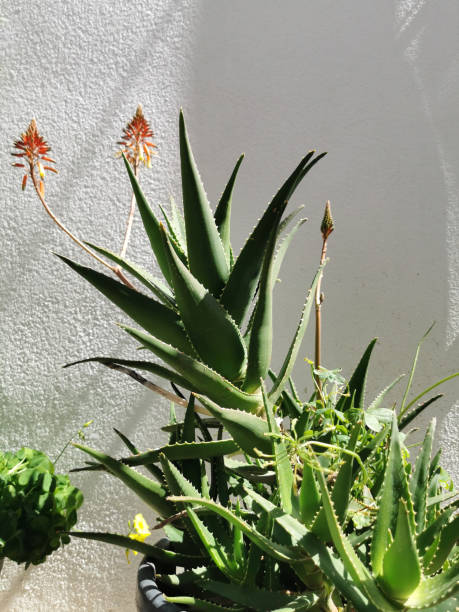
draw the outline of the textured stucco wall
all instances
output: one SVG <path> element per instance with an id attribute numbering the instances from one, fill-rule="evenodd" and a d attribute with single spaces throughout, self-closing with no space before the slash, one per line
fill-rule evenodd
<path id="1" fill-rule="evenodd" d="M 115 373 L 88 366 L 62 371 L 62 363 L 96 354 L 132 354 L 133 344 L 112 324 L 123 317 L 49 254 L 52 249 L 88 262 L 51 223 L 30 191 L 20 192 L 20 172 L 10 168 L 9 146 L 34 115 L 51 145 L 61 174 L 48 180 L 47 194 L 59 216 L 82 237 L 116 249 L 121 240 L 129 194 L 124 172 L 111 153 L 123 125 L 141 101 L 155 131 L 159 150 L 152 172 L 143 174 L 145 190 L 153 203 L 167 203 L 170 192 L 180 197 L 177 154 L 177 111 L 184 106 L 195 152 L 211 201 L 216 202 L 239 152 L 247 153 L 234 200 L 233 238 L 237 248 L 268 200 L 303 153 L 311 147 L 330 151 L 297 193 L 295 203 L 305 203 L 309 221 L 290 251 L 276 296 L 275 347 L 279 362 L 290 339 L 305 291 L 320 253 L 318 228 L 325 200 L 331 198 L 337 229 L 331 238 L 324 290 L 326 295 L 324 352 L 326 365 L 350 371 L 370 337 L 379 336 L 370 385 L 373 392 L 408 369 L 417 341 L 433 319 L 438 321 L 420 359 L 415 391 L 458 368 L 459 294 L 458 229 L 459 97 L 459 6 L 456 1 L 401 0 L 391 3 L 312 1 L 216 1 L 212 0 L 54 1 L 17 0 L 0 4 L 1 40 L 2 121 L 0 126 L 1 260 L 0 274 L 1 448 L 15 448 L 24 444 L 45 449 L 53 457 L 84 421 L 96 419 L 88 434 L 91 445 L 115 453 L 120 450 L 111 429 L 113 425 L 136 438 L 140 447 L 154 446 L 160 439 L 159 425 L 165 420 L 168 406 Z M 84 610 L 88 612 L 133 610 L 134 563 L 127 567 L 123 553 L 97 544 L 74 542 L 44 565 L 25 573 L 7 564 L 0 582 L 0 609 L 7 611 Z M 128 520 L 141 506 L 109 477 L 81 475 L 75 478 L 87 496 L 79 527 L 125 531 Z M 454 473 L 457 454 L 457 384 L 450 383 L 437 409 L 439 437 L 446 463 Z M 133 233 L 131 256 L 150 266 L 147 245 L 137 222 Z M 63 470 L 82 462 L 81 455 L 71 449 L 60 462 Z M 303 364 L 295 372 L 300 388 L 306 385 Z M 302 356 L 312 356 L 311 334 L 303 345 Z"/>

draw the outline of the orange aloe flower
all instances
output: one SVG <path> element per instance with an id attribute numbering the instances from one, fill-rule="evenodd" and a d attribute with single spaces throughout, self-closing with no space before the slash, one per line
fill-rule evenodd
<path id="1" fill-rule="evenodd" d="M 121 150 L 119 154 L 124 153 L 126 157 L 133 167 L 137 168 L 139 162 L 143 162 L 146 167 L 151 167 L 151 155 L 155 153 L 156 146 L 152 141 L 154 134 L 147 120 L 145 119 L 141 105 L 139 105 L 134 116 L 123 130 L 122 139 L 117 144 L 121 145 Z"/>
<path id="2" fill-rule="evenodd" d="M 15 167 L 26 168 L 22 183 L 22 189 L 25 189 L 29 175 L 34 178 L 35 169 L 38 169 L 39 178 L 38 189 L 42 198 L 44 195 L 44 182 L 45 170 L 57 173 L 56 169 L 48 165 L 43 165 L 42 162 L 55 163 L 55 161 L 47 155 L 50 149 L 47 143 L 38 131 L 35 119 L 32 119 L 26 131 L 22 133 L 20 139 L 16 140 L 13 146 L 18 150 L 11 154 L 17 158 L 22 158 L 24 163 L 18 162 L 11 164 Z"/>

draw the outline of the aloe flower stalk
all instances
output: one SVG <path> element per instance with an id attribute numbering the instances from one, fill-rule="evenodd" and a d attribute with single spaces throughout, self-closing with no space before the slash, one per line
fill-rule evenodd
<path id="1" fill-rule="evenodd" d="M 117 143 L 121 148 L 117 155 L 119 158 L 123 153 L 133 169 L 134 175 L 137 179 L 141 162 L 147 168 L 151 168 L 151 157 L 155 152 L 156 145 L 152 141 L 154 134 L 148 122 L 144 116 L 142 106 L 139 104 L 133 117 L 123 130 L 123 134 L 121 140 Z M 134 192 L 131 197 L 130 208 L 122 248 L 120 254 L 121 259 L 125 257 L 131 233 L 133 222 L 136 203 Z M 119 265 L 116 269 L 120 270 Z"/>
<path id="2" fill-rule="evenodd" d="M 132 285 L 120 270 L 105 261 L 89 248 L 70 231 L 56 216 L 53 212 L 45 199 L 45 171 L 58 172 L 54 167 L 47 165 L 43 165 L 43 162 L 55 164 L 54 160 L 47 155 L 51 149 L 47 143 L 38 131 L 35 119 L 32 119 L 27 129 L 13 145 L 16 150 L 12 154 L 15 158 L 22 159 L 12 164 L 14 167 L 25 168 L 25 173 L 22 180 L 22 191 L 26 188 L 28 177 L 30 177 L 36 193 L 46 212 L 61 230 L 74 241 L 77 245 L 103 265 L 108 268 L 118 276 L 123 283 L 131 287 Z"/>
<path id="3" fill-rule="evenodd" d="M 321 307 L 323 300 L 323 295 L 321 292 L 321 284 L 323 276 L 322 272 L 317 283 L 315 298 L 315 315 L 316 319 L 315 334 L 315 361 L 314 365 L 316 370 L 320 369 L 321 361 Z M 327 201 L 323 218 L 320 229 L 323 241 L 320 261 L 320 265 L 323 266 L 325 262 L 328 238 L 334 229 L 334 224 L 331 212 L 330 201 Z M 321 379 L 316 375 L 316 384 L 320 392 L 321 389 Z"/>

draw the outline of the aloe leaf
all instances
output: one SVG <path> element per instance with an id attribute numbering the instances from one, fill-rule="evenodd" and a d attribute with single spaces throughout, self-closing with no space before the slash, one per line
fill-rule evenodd
<path id="1" fill-rule="evenodd" d="M 305 462 L 303 465 L 303 472 L 299 495 L 299 510 L 301 521 L 309 528 L 320 508 L 321 498 L 314 475 L 314 471 L 312 467 L 309 463 Z"/>
<path id="2" fill-rule="evenodd" d="M 245 365 L 246 353 L 245 345 L 239 330 L 229 315 L 221 305 L 182 263 L 171 248 L 169 240 L 164 231 L 163 235 L 176 299 L 183 323 L 194 347 L 205 363 L 230 380 L 234 380 L 241 377 Z"/>
<path id="3" fill-rule="evenodd" d="M 405 391 L 401 402 L 400 411 L 400 416 L 401 418 L 408 408 L 407 406 L 405 409 L 405 404 L 411 387 L 414 375 L 421 346 L 424 341 L 436 323 L 434 322 L 428 329 L 422 337 L 417 346 L 410 373 Z"/>
<path id="4" fill-rule="evenodd" d="M 459 376 L 459 372 L 456 372 L 442 379 L 431 385 L 425 389 L 414 398 L 410 403 L 406 405 L 404 410 L 403 415 L 416 403 L 425 395 L 435 388 L 456 377 Z M 401 411 L 399 416 L 403 416 Z"/>
<path id="5" fill-rule="evenodd" d="M 103 453 L 79 444 L 74 443 L 75 447 L 88 454 L 99 462 L 112 474 L 118 478 L 128 487 L 136 493 L 144 502 L 155 510 L 159 514 L 164 517 L 170 516 L 174 512 L 174 508 L 166 499 L 167 492 L 160 484 L 145 477 L 126 465 Z"/>
<path id="6" fill-rule="evenodd" d="M 366 567 L 355 552 L 352 546 L 339 525 L 334 509 L 333 504 L 328 491 L 323 472 L 319 470 L 318 473 L 319 484 L 322 495 L 322 500 L 328 526 L 334 545 L 340 556 L 346 569 L 355 581 L 366 593 L 374 605 L 380 610 L 390 611 L 398 609 L 394 605 L 393 607 L 379 589 L 377 584 Z"/>
<path id="7" fill-rule="evenodd" d="M 176 232 L 176 228 L 173 222 L 162 205 L 159 205 L 159 207 L 165 220 L 171 241 L 174 247 L 174 249 L 177 255 L 186 266 L 187 263 L 186 246 L 181 240 L 180 234 Z"/>
<path id="8" fill-rule="evenodd" d="M 123 458 L 122 461 L 125 465 L 135 466 L 146 465 L 160 461 L 161 454 L 164 454 L 170 461 L 181 461 L 189 459 L 208 459 L 238 452 L 239 448 L 235 441 L 228 439 L 223 440 L 216 440 L 201 442 L 185 442 L 166 445 L 156 449 L 150 450 L 140 454 L 129 457 Z"/>
<path id="9" fill-rule="evenodd" d="M 224 583 L 219 581 L 211 580 L 205 582 L 205 589 L 243 606 L 247 610 L 255 610 L 259 612 L 269 611 L 274 612 L 280 608 L 285 611 L 292 610 L 307 610 L 317 602 L 318 598 L 315 593 L 310 593 L 299 595 L 290 595 L 282 591 L 276 591 L 266 590 L 255 587 L 247 588 L 246 585 Z"/>
<path id="10" fill-rule="evenodd" d="M 246 612 L 245 608 L 233 607 L 235 606 L 228 607 L 195 597 L 191 596 L 166 596 L 165 598 L 168 602 L 176 604 L 180 606 L 187 606 L 187 610 L 198 612 Z"/>
<path id="11" fill-rule="evenodd" d="M 262 265 L 266 239 L 278 225 L 282 213 L 299 182 L 307 172 L 323 155 L 319 155 L 311 162 L 314 152 L 313 150 L 303 158 L 297 167 L 276 194 L 242 249 L 232 269 L 221 298 L 224 305 L 232 315 L 238 325 L 240 325 L 253 299 Z"/>
<path id="12" fill-rule="evenodd" d="M 250 482 L 274 485 L 276 481 L 276 473 L 271 469 L 253 464 L 240 461 L 226 456 L 224 460 L 225 469 L 229 474 L 233 474 L 242 477 Z"/>
<path id="13" fill-rule="evenodd" d="M 441 512 L 437 518 L 418 536 L 417 543 L 418 549 L 421 555 L 424 556 L 424 554 L 431 546 L 440 534 L 444 526 L 448 524 L 451 517 L 457 510 L 457 503 L 453 503 Z"/>
<path id="14" fill-rule="evenodd" d="M 354 400 L 354 406 L 359 409 L 363 409 L 364 405 L 366 381 L 367 374 L 370 357 L 378 338 L 374 338 L 367 347 L 348 384 L 348 389 L 349 395 L 343 395 L 337 403 L 336 408 L 337 411 L 345 412 L 350 406 L 353 395 L 355 395 Z"/>
<path id="15" fill-rule="evenodd" d="M 157 561 L 172 565 L 177 565 L 189 568 L 200 566 L 205 561 L 205 557 L 198 555 L 189 555 L 168 550 L 143 542 L 122 535 L 100 532 L 89 532 L 79 531 L 70 533 L 70 536 L 102 542 L 139 552 Z"/>
<path id="16" fill-rule="evenodd" d="M 260 388 L 260 380 L 264 380 L 268 371 L 271 360 L 272 346 L 272 312 L 273 270 L 273 259 L 277 233 L 273 232 L 266 247 L 261 274 L 258 293 L 258 299 L 254 311 L 250 333 L 250 337 L 247 361 L 247 369 L 243 389 L 248 392 L 252 392 Z"/>
<path id="17" fill-rule="evenodd" d="M 407 506 L 411 528 L 414 534 L 415 528 L 414 514 L 403 461 L 401 445 L 396 416 L 394 412 L 389 454 L 387 461 L 378 513 L 374 529 L 371 552 L 371 557 L 373 572 L 376 577 L 383 573 L 383 561 L 385 552 L 389 544 L 389 531 L 394 534 L 396 526 L 399 500 L 404 500 Z"/>
<path id="18" fill-rule="evenodd" d="M 410 490 L 413 501 L 413 505 L 416 522 L 416 530 L 417 534 L 423 531 L 426 517 L 426 506 L 429 476 L 430 460 L 436 421 L 437 420 L 433 419 L 426 433 L 423 444 L 416 460 L 414 470 L 410 480 Z"/>
<path id="19" fill-rule="evenodd" d="M 423 579 L 417 588 L 404 604 L 407 609 L 420 609 L 440 603 L 448 598 L 452 597 L 459 589 L 459 564 L 457 563 L 446 570 L 430 578 Z"/>
<path id="20" fill-rule="evenodd" d="M 139 450 L 137 448 L 125 435 L 115 428 L 114 427 L 114 431 L 127 447 L 132 454 L 139 454 Z M 155 465 L 149 464 L 144 467 L 159 481 L 157 482 L 162 482 L 163 476 L 161 469 Z"/>
<path id="21" fill-rule="evenodd" d="M 153 293 L 161 302 L 172 309 L 176 310 L 177 308 L 174 298 L 169 289 L 145 270 L 139 266 L 122 258 L 118 255 L 107 249 L 100 247 L 89 242 L 85 242 L 85 244 L 95 251 L 103 255 L 117 264 L 131 274 Z"/>
<path id="22" fill-rule="evenodd" d="M 394 386 L 405 376 L 403 374 L 399 376 L 381 391 L 376 397 L 366 410 L 366 412 L 376 410 L 380 407 L 383 400 L 387 394 L 387 393 L 391 391 Z"/>
<path id="23" fill-rule="evenodd" d="M 420 414 L 429 406 L 434 402 L 439 399 L 445 394 L 441 393 L 431 398 L 407 413 L 399 420 L 399 429 L 402 430 L 404 429 Z"/>
<path id="24" fill-rule="evenodd" d="M 434 557 L 426 570 L 426 573 L 433 574 L 440 570 L 452 550 L 457 544 L 459 540 L 459 514 L 454 519 L 443 528 L 439 540 L 438 545 L 436 548 Z"/>
<path id="25" fill-rule="evenodd" d="M 299 220 L 287 235 L 281 242 L 275 256 L 274 264 L 273 269 L 273 277 L 275 280 L 278 279 L 280 270 L 284 259 L 288 249 L 295 235 L 299 229 L 308 219 L 304 218 Z"/>
<path id="26" fill-rule="evenodd" d="M 157 573 L 156 576 L 157 582 L 163 592 L 183 593 L 187 595 L 202 594 L 202 582 L 207 579 L 210 579 L 215 572 L 213 567 L 199 567 L 186 570 L 180 573 L 169 574 L 163 573 Z"/>
<path id="27" fill-rule="evenodd" d="M 219 541 L 218 536 L 209 529 L 192 509 L 188 507 L 187 510 L 188 517 L 193 525 L 193 526 L 208 554 L 218 569 L 230 580 L 237 580 L 238 576 L 238 572 L 233 569 L 232 564 L 222 543 Z"/>
<path id="28" fill-rule="evenodd" d="M 292 545 L 304 549 L 313 562 L 329 579 L 343 595 L 353 602 L 357 609 L 362 612 L 378 612 L 382 609 L 386 612 L 396 611 L 383 597 L 383 601 L 388 607 L 378 607 L 368 600 L 363 590 L 369 584 L 366 582 L 350 580 L 351 571 L 345 558 L 339 559 L 333 555 L 328 547 L 315 536 L 301 523 L 295 519 L 292 515 L 284 513 L 270 502 L 254 491 L 246 491 L 262 509 L 267 513 L 288 533 L 291 538 Z M 366 571 L 359 560 L 359 567 L 362 573 L 366 575 Z M 377 601 L 381 603 L 379 595 L 376 594 Z M 346 540 L 346 549 L 351 546 Z M 369 579 L 374 586 L 373 579 Z M 333 520 L 336 522 L 336 516 Z"/>
<path id="29" fill-rule="evenodd" d="M 160 225 L 139 185 L 131 166 L 123 154 L 123 160 L 130 180 L 145 231 L 148 237 L 154 254 L 164 277 L 170 285 L 170 275 L 165 251 L 160 231 Z"/>
<path id="30" fill-rule="evenodd" d="M 306 330 L 314 298 L 315 289 L 324 267 L 323 265 L 318 268 L 306 298 L 301 315 L 300 320 L 293 339 L 278 375 L 271 390 L 268 394 L 268 398 L 274 403 L 276 403 L 289 379 L 298 354 L 299 349 Z"/>
<path id="31" fill-rule="evenodd" d="M 264 406 L 270 433 L 276 435 L 271 437 L 272 448 L 271 452 L 274 456 L 274 464 L 277 478 L 277 482 L 281 505 L 282 508 L 285 512 L 292 513 L 292 499 L 294 479 L 286 442 L 280 436 L 280 430 L 274 418 L 272 405 L 267 398 L 264 386 L 262 386 L 262 393 Z"/>
<path id="32" fill-rule="evenodd" d="M 218 296 L 225 285 L 229 272 L 223 245 L 199 175 L 189 142 L 182 111 L 181 110 L 179 124 L 183 204 L 186 229 L 186 237 L 190 269 L 192 273 L 214 296 Z"/>
<path id="33" fill-rule="evenodd" d="M 337 519 L 340 523 L 344 522 L 347 512 L 351 488 L 354 481 L 353 472 L 353 466 L 354 458 L 353 454 L 346 454 L 343 463 L 338 472 L 331 495 L 331 499 L 333 503 Z M 328 527 L 328 522 L 324 507 L 322 507 L 315 520 L 310 530 L 326 542 L 330 539 L 330 533 Z M 361 429 L 361 423 L 356 423 L 352 431 L 347 449 L 350 453 L 354 453 Z"/>
<path id="34" fill-rule="evenodd" d="M 421 569 L 414 536 L 409 519 L 409 514 L 404 500 L 400 500 L 399 504 L 397 522 L 393 541 L 384 555 L 383 564 L 383 570 L 380 579 L 383 589 L 391 599 L 403 603 L 413 592 L 419 584 L 421 579 Z"/>
<path id="35" fill-rule="evenodd" d="M 266 435 L 269 431 L 268 425 L 265 420 L 255 415 L 247 413 L 242 410 L 238 410 L 222 408 L 207 398 L 197 395 L 197 397 L 202 404 L 213 416 L 219 420 L 241 449 L 250 456 L 254 457 L 258 456 L 257 451 L 264 454 L 271 454 L 272 450 L 271 439 Z"/>
<path id="36" fill-rule="evenodd" d="M 176 203 L 173 197 L 170 197 L 170 204 L 172 217 L 171 222 L 174 229 L 174 232 L 178 239 L 178 241 L 182 248 L 185 253 L 187 253 L 186 240 L 186 233 L 185 222 L 183 216 Z"/>
<path id="37" fill-rule="evenodd" d="M 261 398 L 257 395 L 252 395 L 245 393 L 233 385 L 219 374 L 204 364 L 169 345 L 156 339 L 142 332 L 126 326 L 121 326 L 124 330 L 176 370 L 194 386 L 199 389 L 210 398 L 222 406 L 255 412 L 260 408 Z"/>
<path id="38" fill-rule="evenodd" d="M 300 205 L 300 206 L 295 209 L 295 210 L 284 217 L 281 221 L 279 225 L 279 235 L 284 232 L 293 219 L 305 208 L 305 205 Z"/>
<path id="39" fill-rule="evenodd" d="M 225 519 L 232 525 L 237 527 L 253 542 L 260 548 L 280 561 L 293 562 L 303 561 L 306 557 L 304 552 L 300 551 L 296 548 L 278 544 L 272 541 L 235 514 L 230 510 L 210 500 L 198 497 L 180 496 L 170 496 L 169 500 L 176 503 L 192 504 L 196 506 L 202 506 L 211 510 Z"/>
<path id="40" fill-rule="evenodd" d="M 191 507 L 186 507 L 188 516 L 193 525 L 194 530 L 210 556 L 218 568 L 226 575 L 230 578 L 235 578 L 237 573 L 225 550 L 222 537 L 226 535 L 219 524 L 212 520 L 205 525 Z M 201 496 L 198 491 L 175 466 L 163 455 L 161 455 L 161 462 L 167 483 L 171 492 L 176 495 L 185 495 L 196 497 Z M 184 505 L 180 503 L 180 508 Z M 211 519 L 216 518 L 212 515 Z M 213 524 L 214 529 L 210 528 Z"/>
<path id="41" fill-rule="evenodd" d="M 223 246 L 227 261 L 230 262 L 231 243 L 230 242 L 230 223 L 231 213 L 232 195 L 237 174 L 240 166 L 244 158 L 244 154 L 242 154 L 237 161 L 235 166 L 214 213 L 215 222 L 217 226 Z"/>
<path id="42" fill-rule="evenodd" d="M 146 296 L 107 276 L 89 268 L 80 265 L 58 254 L 60 259 L 97 289 L 131 318 L 150 333 L 161 340 L 168 343 L 185 352 L 192 353 L 193 349 L 188 340 L 177 313 L 160 303 Z"/>
<path id="43" fill-rule="evenodd" d="M 145 361 L 119 359 L 108 357 L 93 357 L 70 363 L 63 366 L 65 368 L 84 363 L 97 362 L 109 367 L 112 365 L 119 365 L 146 371 L 150 372 L 176 384 L 190 391 L 195 391 L 198 389 L 185 378 L 175 372 L 156 363 Z"/>

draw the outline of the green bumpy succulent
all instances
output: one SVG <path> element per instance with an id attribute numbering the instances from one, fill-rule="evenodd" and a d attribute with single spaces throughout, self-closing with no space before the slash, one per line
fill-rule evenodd
<path id="1" fill-rule="evenodd" d="M 180 145 L 183 203 L 183 217 L 174 204 L 169 216 L 163 209 L 164 223 L 159 221 L 146 199 L 128 161 L 124 160 L 145 230 L 148 236 L 154 256 L 168 286 L 132 263 L 105 249 L 91 244 L 92 248 L 129 272 L 151 293 L 153 298 L 98 272 L 61 257 L 64 261 L 119 307 L 144 330 L 122 326 L 127 332 L 164 362 L 166 366 L 146 361 L 121 361 L 114 358 L 103 362 L 147 370 L 193 392 L 198 392 L 223 407 L 255 413 L 262 409 L 260 381 L 266 377 L 270 366 L 272 346 L 272 293 L 281 262 L 291 238 L 303 220 L 297 223 L 275 251 L 279 236 L 289 219 L 281 220 L 288 202 L 303 178 L 324 155 L 311 151 L 304 157 L 276 194 L 250 235 L 238 256 L 234 257 L 230 241 L 230 220 L 233 188 L 242 157 L 238 161 L 216 208 L 212 213 L 191 150 L 183 117 L 180 113 Z M 295 337 L 271 392 L 273 397 L 278 397 L 287 381 L 295 360 L 307 323 L 319 272 L 313 282 Z"/>
<path id="2" fill-rule="evenodd" d="M 77 511 L 83 501 L 83 495 L 77 488 L 71 485 L 68 476 L 54 473 L 54 466 L 47 456 L 39 451 L 28 448 L 23 448 L 15 453 L 8 452 L 0 453 L 0 558 L 8 558 L 20 564 L 40 564 L 55 550 L 71 541 L 67 533 L 77 522 Z"/>

